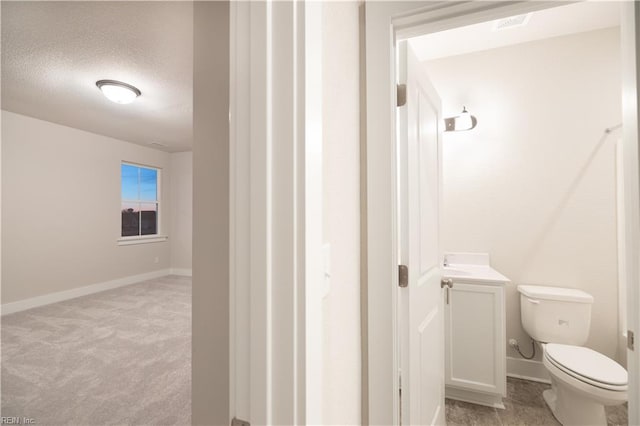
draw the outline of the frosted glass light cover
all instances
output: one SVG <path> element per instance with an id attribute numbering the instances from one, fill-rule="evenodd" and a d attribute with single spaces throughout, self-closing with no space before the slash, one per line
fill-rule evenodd
<path id="1" fill-rule="evenodd" d="M 473 122 L 472 124 L 471 114 L 467 112 L 462 112 L 455 120 L 455 124 L 456 130 L 468 130 L 473 128 Z"/>
<path id="2" fill-rule="evenodd" d="M 101 80 L 96 83 L 106 98 L 115 103 L 122 104 L 128 104 L 133 102 L 141 93 L 138 89 L 125 83 L 108 80 Z"/>
<path id="3" fill-rule="evenodd" d="M 474 129 L 477 123 L 477 119 L 468 112 L 465 107 L 462 112 L 458 115 L 444 119 L 444 131 L 462 131 Z"/>

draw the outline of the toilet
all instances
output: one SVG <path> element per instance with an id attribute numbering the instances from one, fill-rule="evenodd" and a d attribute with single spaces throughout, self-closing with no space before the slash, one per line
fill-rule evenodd
<path id="1" fill-rule="evenodd" d="M 552 388 L 544 391 L 543 396 L 557 420 L 565 426 L 572 425 L 607 425 L 604 406 L 624 404 L 627 400 L 627 389 L 628 379 L 627 372 L 620 364 L 598 352 L 583 346 L 589 334 L 593 296 L 580 290 L 554 287 L 519 285 L 522 325 L 526 332 L 536 341 L 540 343 L 543 349 L 543 363 L 550 375 Z"/>

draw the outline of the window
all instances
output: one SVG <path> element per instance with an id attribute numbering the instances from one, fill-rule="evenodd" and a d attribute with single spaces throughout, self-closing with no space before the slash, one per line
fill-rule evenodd
<path id="1" fill-rule="evenodd" d="M 159 184 L 160 170 L 155 168 L 122 163 L 121 168 L 121 237 L 129 237 L 159 235 Z"/>

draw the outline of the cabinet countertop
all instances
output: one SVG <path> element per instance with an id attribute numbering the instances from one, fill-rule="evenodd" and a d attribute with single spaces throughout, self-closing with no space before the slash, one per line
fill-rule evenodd
<path id="1" fill-rule="evenodd" d="M 443 268 L 443 278 L 448 278 L 457 281 L 462 281 L 472 283 L 500 285 L 504 285 L 510 282 L 508 278 L 489 266 L 485 265 L 455 264 L 451 264 Z"/>

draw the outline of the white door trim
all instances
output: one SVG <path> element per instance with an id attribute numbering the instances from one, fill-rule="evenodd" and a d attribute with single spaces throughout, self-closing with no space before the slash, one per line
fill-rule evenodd
<path id="1" fill-rule="evenodd" d="M 369 367 L 365 382 L 369 385 L 362 395 L 368 395 L 368 400 L 363 402 L 363 416 L 371 424 L 395 424 L 398 417 L 398 380 L 396 294 L 397 283 L 396 186 L 395 114 L 394 39 L 443 30 L 560 5 L 560 2 L 457 2 L 451 1 L 423 2 L 365 2 L 366 78 L 366 224 L 366 252 L 363 257 L 367 264 L 366 296 L 368 309 L 366 331 L 367 338 L 366 359 L 363 363 Z M 630 247 L 628 254 L 636 279 L 629 279 L 630 312 L 638 312 L 640 305 L 640 292 L 638 288 L 638 266 L 640 259 L 636 236 L 635 247 Z M 637 117 L 637 107 L 625 114 L 625 144 L 633 145 L 636 155 L 629 161 L 637 171 Z M 640 403 L 637 379 L 632 377 L 630 396 L 630 424 L 640 421 L 638 410 Z M 638 357 L 630 355 L 630 377 L 637 375 L 640 364 Z M 638 205 L 640 197 L 636 186 L 626 197 L 634 207 Z M 640 315 L 636 315 L 628 323 L 637 325 L 636 331 L 640 334 Z M 638 5 L 635 5 L 635 22 L 640 22 Z M 631 30 L 636 41 L 639 32 Z M 627 221 L 638 221 L 637 214 Z M 637 92 L 634 87 L 635 101 L 637 105 Z"/>
<path id="2" fill-rule="evenodd" d="M 322 282 L 322 256 L 313 255 L 321 252 L 322 236 L 322 172 L 321 137 L 306 127 L 313 123 L 321 124 L 321 99 L 310 95 L 321 86 L 321 76 L 309 71 L 312 66 L 320 69 L 321 59 L 313 55 L 312 46 L 321 41 L 320 16 L 315 5 L 302 2 L 232 2 L 230 11 L 231 27 L 231 82 L 230 89 L 231 153 L 231 240 L 230 244 L 231 292 L 231 331 L 230 415 L 255 424 L 307 424 L 310 417 L 319 412 L 317 397 L 306 389 L 314 389 L 316 375 L 308 374 L 318 365 L 310 365 L 307 359 L 311 339 L 316 343 L 320 338 L 309 325 L 313 309 L 307 312 L 307 289 L 314 285 L 314 280 Z"/>
<path id="3" fill-rule="evenodd" d="M 248 27 L 249 3 L 233 1 L 230 5 L 230 183 L 230 348 L 230 418 L 250 419 L 250 316 L 245 314 L 250 307 L 249 289 L 250 281 L 250 207 L 249 199 L 250 163 L 249 146 L 250 136 L 247 124 L 250 117 L 246 107 L 250 102 L 249 87 L 246 73 L 250 66 L 250 41 Z"/>
<path id="4" fill-rule="evenodd" d="M 624 221 L 626 238 L 625 245 L 625 278 L 627 285 L 627 326 L 636 336 L 635 351 L 627 350 L 627 367 L 629 374 L 629 424 L 640 424 L 640 344 L 638 340 L 640 333 L 640 192 L 639 178 L 640 174 L 639 132 L 638 125 L 640 121 L 639 113 L 638 78 L 637 72 L 640 68 L 640 55 L 637 51 L 640 47 L 640 5 L 636 2 L 624 2 L 622 6 L 621 38 L 622 44 L 622 71 L 623 97 L 622 101 L 623 127 L 622 131 L 624 174 L 623 180 L 624 190 Z"/>
<path id="5" fill-rule="evenodd" d="M 305 346 L 306 360 L 306 420 L 303 424 L 314 425 L 324 424 L 322 417 L 322 397 L 324 389 L 323 367 L 323 325 L 322 304 L 324 280 L 323 247 L 323 123 L 322 26 L 323 6 L 321 2 L 305 2 L 305 37 L 304 41 L 305 81 L 305 150 L 304 155 L 305 169 L 305 192 L 307 196 L 305 200 L 305 241 L 306 269 L 305 274 L 306 290 L 306 307 L 304 327 L 306 334 Z"/>

